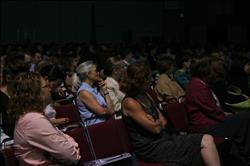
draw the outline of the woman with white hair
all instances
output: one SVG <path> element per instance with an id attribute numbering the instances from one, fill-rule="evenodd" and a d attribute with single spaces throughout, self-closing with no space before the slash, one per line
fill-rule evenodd
<path id="1" fill-rule="evenodd" d="M 76 103 L 78 106 L 79 111 L 83 120 L 87 118 L 91 118 L 91 119 L 87 121 L 87 125 L 91 125 L 105 121 L 108 116 L 106 115 L 111 115 L 113 112 L 113 106 L 108 92 L 106 83 L 100 76 L 98 71 L 97 70 L 97 65 L 92 61 L 87 61 L 82 63 L 76 68 L 76 72 L 73 77 L 72 89 L 76 92 Z"/>

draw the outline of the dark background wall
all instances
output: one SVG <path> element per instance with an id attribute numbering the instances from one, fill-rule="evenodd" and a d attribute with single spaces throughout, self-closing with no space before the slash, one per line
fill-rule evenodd
<path id="1" fill-rule="evenodd" d="M 89 42 L 94 36 L 97 42 L 115 42 L 126 41 L 137 42 L 144 36 L 159 37 L 167 41 L 172 42 L 200 43 L 228 41 L 240 43 L 249 41 L 249 24 L 247 18 L 249 15 L 246 1 L 226 0 L 143 0 L 97 0 L 93 1 L 77 0 L 28 0 L 24 1 L 14 0 L 0 0 L 0 43 L 17 42 L 21 42 L 27 40 L 34 42 L 49 42 L 53 41 L 58 42 Z"/>

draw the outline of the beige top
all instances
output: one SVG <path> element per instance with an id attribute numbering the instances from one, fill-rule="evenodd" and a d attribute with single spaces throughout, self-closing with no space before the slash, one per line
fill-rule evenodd
<path id="1" fill-rule="evenodd" d="M 121 108 L 121 103 L 123 99 L 125 96 L 125 94 L 124 93 L 120 91 L 120 87 L 118 82 L 114 79 L 111 77 L 107 77 L 106 79 L 107 85 L 107 89 L 109 93 L 109 95 L 112 101 L 114 108 L 115 111 L 119 111 Z"/>
<path id="2" fill-rule="evenodd" d="M 184 91 L 179 84 L 175 81 L 170 79 L 168 75 L 166 74 L 161 74 L 158 79 L 156 84 L 155 87 L 156 92 L 163 98 L 165 99 L 169 99 L 174 98 L 178 100 L 179 98 L 180 97 L 185 95 L 185 93 Z"/>

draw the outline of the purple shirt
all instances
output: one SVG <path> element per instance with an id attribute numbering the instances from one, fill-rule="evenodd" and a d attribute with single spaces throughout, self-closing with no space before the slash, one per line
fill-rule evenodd
<path id="1" fill-rule="evenodd" d="M 201 79 L 193 77 L 189 82 L 189 83 L 186 90 L 185 103 L 186 109 L 191 125 L 192 129 L 195 131 L 199 131 L 205 128 L 211 127 L 219 122 L 223 121 L 225 117 L 224 111 L 222 109 L 219 105 L 217 99 L 212 91 L 207 84 L 202 81 Z"/>

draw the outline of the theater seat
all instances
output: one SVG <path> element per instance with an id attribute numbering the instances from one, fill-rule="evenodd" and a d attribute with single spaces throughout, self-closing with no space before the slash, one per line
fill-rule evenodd
<path id="1" fill-rule="evenodd" d="M 4 164 L 2 165 L 9 166 L 18 166 L 19 164 L 17 159 L 14 154 L 14 150 L 12 146 L 10 145 L 6 146 L 5 145 L 4 149 L 1 149 L 0 152 L 1 160 L 4 160 L 2 161 L 1 161 L 1 165 Z"/>
<path id="2" fill-rule="evenodd" d="M 174 103 L 168 104 L 166 104 L 162 103 L 161 105 L 163 113 L 163 114 L 171 124 L 176 132 L 184 132 L 188 133 L 189 131 L 189 124 L 186 111 L 183 103 L 175 102 Z"/>
<path id="3" fill-rule="evenodd" d="M 166 164 L 160 163 L 155 163 L 147 162 L 139 160 L 137 160 L 136 163 L 137 166 L 168 166 Z"/>
<path id="4" fill-rule="evenodd" d="M 70 135 L 78 144 L 78 145 L 80 149 L 80 155 L 82 156 L 81 161 L 82 163 L 88 161 L 92 160 L 91 151 L 90 151 L 87 139 L 85 135 L 82 127 L 77 127 L 79 128 L 75 128 L 66 132 L 66 134 Z"/>
<path id="5" fill-rule="evenodd" d="M 72 130 L 67 132 L 71 136 L 78 142 L 81 152 L 82 158 L 81 163 L 85 165 L 95 165 L 93 166 L 102 165 L 120 165 L 122 162 L 122 165 L 131 165 L 131 163 L 140 166 L 164 166 L 163 164 L 157 163 L 150 163 L 143 161 L 137 160 L 134 156 L 133 149 L 128 136 L 127 130 L 122 119 L 114 120 L 116 119 L 110 119 L 104 122 L 89 126 L 85 126 L 87 129 L 87 134 L 84 126 L 81 128 L 76 128 Z M 90 140 L 87 140 L 89 136 Z"/>
<path id="6" fill-rule="evenodd" d="M 55 106 L 53 108 L 55 109 L 56 113 L 56 118 L 69 118 L 69 123 L 76 123 L 81 121 L 80 115 L 78 111 L 77 106 L 73 104 L 67 104 L 63 105 Z"/>

